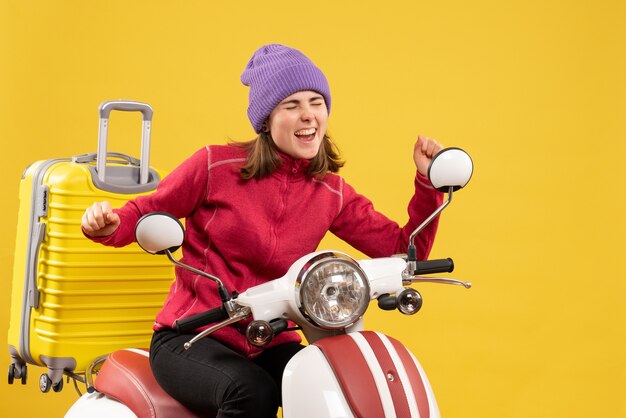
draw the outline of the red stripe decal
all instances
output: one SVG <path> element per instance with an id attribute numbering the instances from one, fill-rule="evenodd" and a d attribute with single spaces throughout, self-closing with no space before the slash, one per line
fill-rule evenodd
<path id="1" fill-rule="evenodd" d="M 403 344 L 396 340 L 390 337 L 388 337 L 399 356 L 404 366 L 410 382 L 418 407 L 420 418 L 430 418 L 430 413 L 429 402 L 424 383 L 420 373 L 411 355 Z"/>
<path id="2" fill-rule="evenodd" d="M 366 362 L 359 348 L 352 338 L 346 335 L 325 338 L 314 343 L 324 354 L 335 374 L 354 415 L 361 418 L 379 418 L 384 417 L 384 412 L 374 379 Z"/>
<path id="3" fill-rule="evenodd" d="M 405 389 L 401 381 L 396 367 L 387 349 L 381 339 L 376 333 L 369 331 L 365 331 L 360 333 L 362 334 L 372 349 L 385 376 L 387 384 L 391 394 L 395 411 L 397 418 L 411 418 L 410 410 L 406 396 Z M 392 381 L 389 380 L 389 376 L 393 377 Z"/>

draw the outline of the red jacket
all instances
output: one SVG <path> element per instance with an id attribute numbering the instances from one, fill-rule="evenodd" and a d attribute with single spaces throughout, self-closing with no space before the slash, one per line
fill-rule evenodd
<path id="1" fill-rule="evenodd" d="M 359 194 L 338 175 L 328 173 L 321 181 L 304 174 L 308 162 L 281 155 L 284 164 L 272 175 L 262 179 L 243 180 L 240 176 L 240 167 L 245 160 L 244 151 L 239 146 L 206 146 L 194 154 L 163 180 L 152 195 L 139 197 L 116 210 L 122 220 L 120 226 L 112 235 L 93 240 L 107 245 L 124 246 L 134 241 L 134 226 L 143 214 L 161 210 L 186 220 L 186 234 L 182 261 L 219 277 L 230 291 L 244 292 L 249 287 L 283 276 L 295 260 L 315 250 L 328 230 L 371 258 L 406 252 L 409 234 L 442 202 L 442 195 L 431 188 L 427 180 L 418 174 L 415 180 L 415 194 L 408 205 L 409 221 L 403 228 L 375 210 L 371 202 Z M 207 279 L 177 267 L 176 276 L 162 309 L 156 318 L 154 330 L 172 327 L 175 320 L 187 317 L 218 306 L 220 301 L 215 284 Z M 212 336 L 249 357 L 256 355 L 260 350 L 248 344 L 244 336 L 234 327 L 226 327 Z M 417 257 L 426 258 L 432 246 L 437 228 L 436 220 L 416 238 Z M 285 332 L 276 337 L 270 345 L 300 340 L 296 332 Z"/>

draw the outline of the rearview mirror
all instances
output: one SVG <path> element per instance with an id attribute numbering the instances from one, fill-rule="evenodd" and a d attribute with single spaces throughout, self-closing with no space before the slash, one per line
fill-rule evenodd
<path id="1" fill-rule="evenodd" d="M 166 254 L 167 250 L 174 252 L 182 245 L 184 238 L 184 229 L 182 223 L 176 218 L 168 213 L 160 212 L 155 212 L 144 215 L 137 223 L 135 229 L 135 238 L 140 247 L 145 251 L 152 254 Z"/>
<path id="2" fill-rule="evenodd" d="M 453 192 L 462 188 L 469 182 L 473 172 L 473 163 L 469 155 L 463 150 L 459 148 L 445 148 L 434 156 L 429 166 L 428 173 L 429 180 L 434 188 L 442 192 L 449 192 L 451 187 Z"/>

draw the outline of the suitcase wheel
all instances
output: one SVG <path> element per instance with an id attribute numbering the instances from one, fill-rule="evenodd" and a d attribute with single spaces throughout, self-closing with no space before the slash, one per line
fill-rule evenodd
<path id="1" fill-rule="evenodd" d="M 8 371 L 8 384 L 12 384 L 14 383 L 15 375 L 15 366 L 12 362 L 12 364 L 10 364 Z"/>
<path id="2" fill-rule="evenodd" d="M 63 378 L 58 383 L 54 384 L 48 374 L 45 373 L 40 376 L 39 385 L 40 391 L 43 393 L 47 393 L 51 389 L 55 392 L 60 392 L 63 388 Z"/>
<path id="3" fill-rule="evenodd" d="M 27 382 L 27 368 L 26 364 L 22 364 L 24 365 L 21 365 L 21 381 L 22 385 L 25 385 Z"/>
<path id="4" fill-rule="evenodd" d="M 25 385 L 27 381 L 27 367 L 25 363 L 19 367 L 12 363 L 9 367 L 8 372 L 8 383 L 13 385 L 15 378 L 21 379 L 21 384 Z"/>
<path id="5" fill-rule="evenodd" d="M 52 381 L 49 376 L 45 373 L 40 376 L 39 384 L 40 392 L 45 393 L 49 392 L 52 387 Z"/>
<path id="6" fill-rule="evenodd" d="M 61 379 L 57 384 L 53 384 L 52 387 L 53 391 L 56 392 L 60 392 L 63 388 L 63 379 Z"/>

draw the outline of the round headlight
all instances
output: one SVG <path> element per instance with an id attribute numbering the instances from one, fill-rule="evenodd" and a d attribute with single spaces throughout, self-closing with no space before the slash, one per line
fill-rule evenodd
<path id="1" fill-rule="evenodd" d="M 361 317 L 367 308 L 370 301 L 370 291 L 368 279 L 363 271 L 356 262 L 343 254 L 331 253 L 324 253 L 315 257 L 306 264 L 301 271 L 296 282 L 296 295 L 300 310 L 305 317 L 316 326 L 328 329 L 340 329 L 353 324 Z"/>

